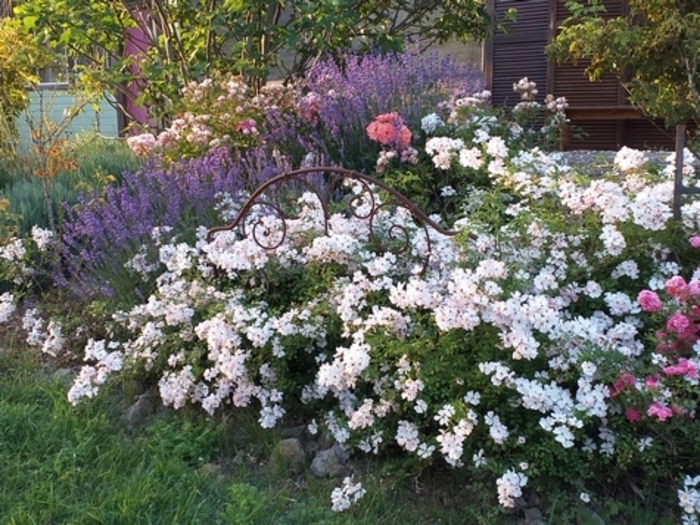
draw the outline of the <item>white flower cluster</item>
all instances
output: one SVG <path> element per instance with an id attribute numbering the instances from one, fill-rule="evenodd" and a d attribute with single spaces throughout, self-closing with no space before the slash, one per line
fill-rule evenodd
<path id="1" fill-rule="evenodd" d="M 432 113 L 427 115 L 421 119 L 421 128 L 426 134 L 431 134 L 438 128 L 445 125 L 444 121 L 435 113 Z"/>
<path id="2" fill-rule="evenodd" d="M 623 173 L 631 172 L 639 169 L 645 165 L 648 160 L 644 152 L 630 148 L 624 145 L 616 154 L 614 160 L 615 166 Z"/>
<path id="3" fill-rule="evenodd" d="M 84 350 L 84 360 L 95 364 L 83 366 L 68 393 L 68 401 L 75 406 L 84 397 L 93 397 L 99 392 L 99 387 L 105 383 L 110 373 L 119 371 L 123 368 L 124 360 L 124 354 L 119 350 L 119 343 L 112 341 L 98 340 L 89 339 Z"/>
<path id="4" fill-rule="evenodd" d="M 356 503 L 366 494 L 366 490 L 363 488 L 361 483 L 353 484 L 351 477 L 345 477 L 341 486 L 334 489 L 331 495 L 332 510 L 336 512 L 341 512 L 346 510 Z"/>
<path id="5" fill-rule="evenodd" d="M 7 322 L 16 309 L 15 298 L 14 294 L 9 292 L 5 292 L 0 295 L 0 324 Z"/>
<path id="6" fill-rule="evenodd" d="M 31 230 L 31 236 L 37 247 L 41 252 L 46 251 L 52 240 L 54 236 L 54 232 L 50 230 L 41 228 L 37 226 L 33 226 Z"/>
<path id="7" fill-rule="evenodd" d="M 678 490 L 678 499 L 680 507 L 683 511 L 682 522 L 683 525 L 697 525 L 700 521 L 700 476 L 693 477 L 688 475 L 684 478 L 683 488 Z"/>
<path id="8" fill-rule="evenodd" d="M 516 472 L 512 468 L 503 474 L 496 482 L 499 502 L 502 506 L 511 508 L 515 506 L 515 500 L 522 496 L 522 488 L 528 483 L 528 476 L 520 472 Z"/>
<path id="9" fill-rule="evenodd" d="M 433 137 L 426 141 L 425 150 L 431 157 L 436 168 L 443 170 L 447 170 L 451 168 L 452 157 L 453 153 L 458 152 L 466 146 L 461 139 L 454 139 L 447 137 Z"/>

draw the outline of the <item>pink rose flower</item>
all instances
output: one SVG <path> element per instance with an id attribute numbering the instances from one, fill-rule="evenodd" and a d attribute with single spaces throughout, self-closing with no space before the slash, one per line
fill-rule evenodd
<path id="1" fill-rule="evenodd" d="M 625 412 L 625 416 L 628 421 L 632 423 L 637 422 L 641 420 L 641 415 L 636 409 L 632 408 L 628 408 Z"/>
<path id="2" fill-rule="evenodd" d="M 663 368 L 663 372 L 667 375 L 684 375 L 694 379 L 698 379 L 698 374 L 697 367 L 691 362 L 684 358 L 681 358 L 677 364 L 669 366 Z"/>
<path id="3" fill-rule="evenodd" d="M 647 413 L 650 417 L 656 417 L 659 421 L 663 422 L 672 416 L 673 412 L 670 408 L 666 407 L 655 401 L 648 406 Z"/>
<path id="4" fill-rule="evenodd" d="M 691 297 L 695 297 L 699 295 L 700 295 L 700 281 L 696 280 L 694 280 L 689 283 L 688 282 L 687 291 Z"/>
<path id="5" fill-rule="evenodd" d="M 674 405 L 671 407 L 674 414 L 682 416 L 685 416 L 687 412 L 686 411 L 685 409 L 679 406 L 675 405 Z"/>
<path id="6" fill-rule="evenodd" d="M 700 248 L 700 236 L 693 236 L 689 238 L 689 242 L 692 247 L 696 248 Z"/>
<path id="7" fill-rule="evenodd" d="M 676 312 L 670 316 L 666 323 L 666 327 L 668 331 L 673 332 L 680 335 L 683 334 L 687 334 L 688 329 L 691 327 L 691 322 L 689 318 L 685 315 L 679 312 Z"/>
<path id="8" fill-rule="evenodd" d="M 672 296 L 677 296 L 686 291 L 687 285 L 683 277 L 679 276 L 674 276 L 669 279 L 665 282 L 666 291 Z"/>
<path id="9" fill-rule="evenodd" d="M 645 380 L 645 386 L 649 389 L 655 389 L 659 386 L 658 385 L 659 376 L 655 374 L 655 375 L 647 377 Z"/>
<path id="10" fill-rule="evenodd" d="M 635 384 L 636 380 L 635 376 L 629 372 L 625 371 L 621 371 L 616 379 L 613 383 L 611 391 L 611 395 L 615 395 L 619 393 L 624 390 L 627 386 L 631 386 Z"/>
<path id="11" fill-rule="evenodd" d="M 409 147 L 412 135 L 408 127 L 404 125 L 402 118 L 395 112 L 378 115 L 374 121 L 367 126 L 366 130 L 369 138 L 386 146 L 395 147 L 399 152 Z"/>
<path id="12" fill-rule="evenodd" d="M 648 312 L 652 312 L 659 311 L 662 307 L 662 303 L 660 299 L 656 293 L 650 290 L 642 290 L 638 295 L 637 300 L 641 307 L 643 311 Z"/>
<path id="13" fill-rule="evenodd" d="M 257 124 L 255 120 L 251 118 L 247 118 L 242 120 L 237 124 L 236 129 L 237 132 L 247 135 L 256 135 L 258 132 L 257 128 Z"/>

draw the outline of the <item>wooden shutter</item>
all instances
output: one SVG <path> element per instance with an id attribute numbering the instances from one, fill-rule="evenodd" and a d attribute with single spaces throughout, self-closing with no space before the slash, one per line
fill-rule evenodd
<path id="1" fill-rule="evenodd" d="M 518 19 L 510 24 L 508 32 L 497 32 L 485 46 L 485 71 L 488 87 L 491 91 L 493 103 L 514 105 L 520 101 L 520 96 L 512 90 L 513 84 L 524 77 L 537 83 L 539 92 L 537 97 L 541 102 L 546 94 L 547 64 L 544 48 L 548 41 L 549 7 L 549 0 L 491 0 L 491 7 L 498 18 L 502 17 L 508 9 L 515 8 L 518 13 Z"/>

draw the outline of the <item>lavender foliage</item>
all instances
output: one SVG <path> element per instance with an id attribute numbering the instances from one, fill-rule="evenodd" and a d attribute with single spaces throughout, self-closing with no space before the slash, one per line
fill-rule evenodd
<path id="1" fill-rule="evenodd" d="M 326 138 L 328 153 L 337 164 L 350 168 L 369 170 L 374 166 L 378 146 L 368 140 L 365 130 L 368 124 L 379 114 L 396 111 L 414 133 L 419 131 L 421 118 L 437 109 L 440 104 L 454 95 L 470 94 L 483 89 L 483 77 L 478 67 L 472 64 L 459 64 L 450 56 L 440 59 L 436 53 L 419 53 L 417 49 L 410 47 L 406 51 L 399 53 L 350 56 L 342 65 L 330 58 L 316 63 L 302 81 L 309 112 L 317 118 L 320 131 Z"/>
<path id="2" fill-rule="evenodd" d="M 166 167 L 155 161 L 148 162 L 140 171 L 124 175 L 121 185 L 109 187 L 103 197 L 82 195 L 77 205 L 66 209 L 62 230 L 60 266 L 55 269 L 54 278 L 58 285 L 66 286 L 83 297 L 112 297 L 123 294 L 134 295 L 134 277 L 123 265 L 143 247 L 153 250 L 152 232 L 155 227 L 172 228 L 167 236 L 184 241 L 193 241 L 197 227 L 221 225 L 221 219 L 215 208 L 221 194 L 240 195 L 264 181 L 290 169 L 284 158 L 271 158 L 266 151 L 253 149 L 233 160 L 225 150 L 214 151 L 204 158 L 179 162 Z M 124 289 L 130 282 L 132 290 Z"/>

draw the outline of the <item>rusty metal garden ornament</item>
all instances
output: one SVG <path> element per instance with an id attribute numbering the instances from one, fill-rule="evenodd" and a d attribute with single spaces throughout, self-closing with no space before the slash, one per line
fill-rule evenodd
<path id="1" fill-rule="evenodd" d="M 323 214 L 324 233 L 328 235 L 332 208 L 344 204 L 342 212 L 358 219 L 368 220 L 371 239 L 377 242 L 378 250 L 401 254 L 410 248 L 409 233 L 405 226 L 398 224 L 390 225 L 386 236 L 392 244 L 388 245 L 374 232 L 380 210 L 403 208 L 410 213 L 418 227 L 425 232 L 427 250 L 421 274 L 427 270 L 431 253 L 430 227 L 441 235 L 454 236 L 458 231 L 445 229 L 431 219 L 417 206 L 396 190 L 379 180 L 352 170 L 336 167 L 314 167 L 296 170 L 274 177 L 257 188 L 244 204 L 233 221 L 227 225 L 213 228 L 208 231 L 207 241 L 211 242 L 216 234 L 223 231 L 234 231 L 237 227 L 243 237 L 251 236 L 258 245 L 267 250 L 274 250 L 283 244 L 287 235 L 287 220 L 297 218 L 295 207 L 302 192 L 310 192 L 317 197 Z M 256 206 L 266 208 L 270 213 L 254 220 L 250 227 L 245 221 Z M 280 231 L 274 236 L 264 222 L 272 216 L 280 225 Z M 350 194 L 344 186 L 353 181 L 360 189 Z M 381 203 L 375 196 L 374 187 L 384 191 Z M 472 239 L 477 238 L 470 233 Z"/>

